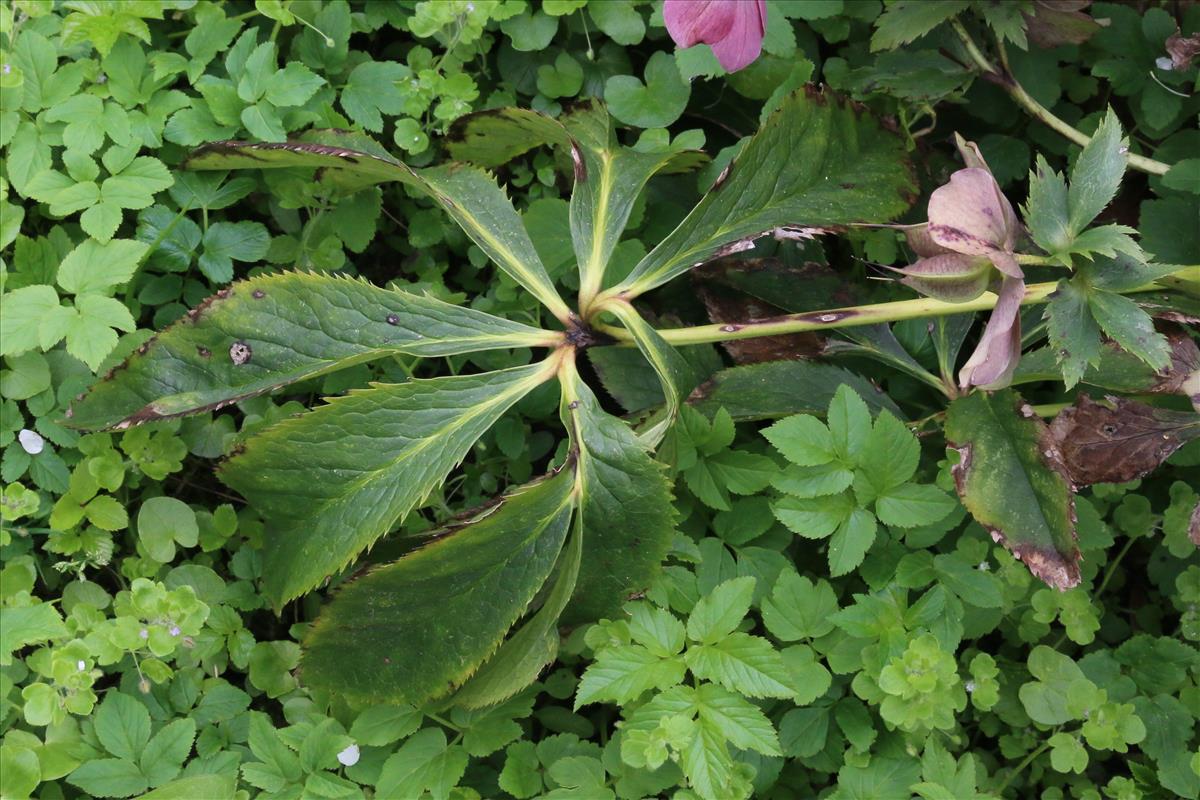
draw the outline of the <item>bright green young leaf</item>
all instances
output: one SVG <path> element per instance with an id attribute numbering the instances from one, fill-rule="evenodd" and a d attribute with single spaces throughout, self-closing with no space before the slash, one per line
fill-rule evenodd
<path id="1" fill-rule="evenodd" d="M 687 620 L 687 633 L 690 640 L 703 644 L 714 644 L 728 636 L 748 613 L 755 584 L 755 579 L 748 576 L 728 580 L 719 585 L 708 595 L 700 600 L 693 609 Z"/>
<path id="2" fill-rule="evenodd" d="M 1078 236 L 1108 205 L 1116 194 L 1128 160 L 1128 139 L 1123 137 L 1120 122 L 1110 108 L 1093 136 L 1077 158 L 1071 172 L 1070 184 L 1068 188 L 1069 228 L 1073 236 Z"/>
<path id="3" fill-rule="evenodd" d="M 679 684 L 685 676 L 685 665 L 683 659 L 677 656 L 663 658 L 638 645 L 628 645 L 603 649 L 597 654 L 595 660 L 584 672 L 577 691 L 575 705 L 576 709 L 590 703 L 606 701 L 621 704 L 629 703 L 651 689 L 663 690 Z"/>
<path id="4" fill-rule="evenodd" d="M 789 96 L 751 139 L 688 217 L 640 262 L 631 275 L 614 290 L 639 294 L 662 284 L 702 262 L 749 247 L 756 238 L 780 230 L 785 235 L 800 235 L 806 227 L 855 222 L 882 222 L 903 212 L 912 202 L 914 190 L 899 140 L 837 97 L 805 91 Z"/>
<path id="5" fill-rule="evenodd" d="M 803 467 L 815 467 L 827 464 L 835 459 L 833 439 L 828 427 L 814 416 L 798 414 L 779 421 L 763 431 L 763 435 L 793 464 Z"/>
<path id="6" fill-rule="evenodd" d="M 106 695 L 104 700 L 97 709 L 95 719 L 95 728 L 96 736 L 107 751 L 118 758 L 137 761 L 150 738 L 151 724 L 149 713 L 145 706 L 132 697 L 114 692 Z"/>
<path id="7" fill-rule="evenodd" d="M 1080 583 L 1079 552 L 1075 530 L 1072 489 L 1046 427 L 1031 411 L 1023 412 L 1024 402 L 1011 389 L 993 393 L 976 393 L 954 401 L 948 411 L 945 430 L 948 444 L 957 451 L 958 461 L 953 468 L 958 494 L 975 519 L 1029 567 L 1030 571 L 1054 588 L 1067 589 Z"/>
<path id="8" fill-rule="evenodd" d="M 216 407 L 367 360 L 395 353 L 435 356 L 546 343 L 546 335 L 532 328 L 426 297 L 378 288 L 359 280 L 311 274 L 286 273 L 253 278 L 227 288 L 157 336 L 144 352 L 135 353 L 122 369 L 100 382 L 72 408 L 71 424 L 81 428 L 125 427 L 138 422 L 187 414 Z"/>
<path id="9" fill-rule="evenodd" d="M 46 603 L 38 603 L 30 606 L 6 607 L 0 608 L 0 664 L 11 664 L 11 654 L 24 646 L 63 636 L 68 636 L 68 632 L 59 613 L 53 605 Z"/>
<path id="10" fill-rule="evenodd" d="M 766 639 L 735 631 L 713 643 L 693 646 L 687 650 L 686 661 L 689 668 L 697 677 L 720 684 L 731 691 L 747 697 L 790 697 L 795 693 L 790 684 L 790 676 L 779 653 Z"/>
<path id="11" fill-rule="evenodd" d="M 574 473 L 568 468 L 507 495 L 497 508 L 484 510 L 477 519 L 437 533 L 426 545 L 390 565 L 377 568 L 342 590 L 308 637 L 303 664 L 306 680 L 315 686 L 335 686 L 358 698 L 418 704 L 447 693 L 468 678 L 495 649 L 549 576 L 567 535 L 573 506 Z"/>
<path id="12" fill-rule="evenodd" d="M 249 499 L 271 524 L 264 555 L 264 584 L 266 593 L 277 606 L 309 590 L 350 563 L 434 490 L 477 440 L 507 409 L 552 375 L 553 366 L 543 363 L 477 375 L 418 380 L 396 385 L 381 384 L 337 398 L 304 415 L 282 421 L 248 442 L 245 448 L 223 464 L 220 479 Z M 372 582 L 409 574 L 405 567 L 373 577 Z"/>
<path id="13" fill-rule="evenodd" d="M 366 130 L 376 132 L 382 131 L 383 121 L 381 114 L 395 115 L 404 112 L 404 94 L 394 88 L 399 82 L 411 78 L 412 72 L 406 65 L 390 61 L 364 61 L 352 70 L 339 96 L 339 102 L 348 116 Z"/>
<path id="14" fill-rule="evenodd" d="M 929 525 L 939 521 L 947 516 L 956 506 L 955 500 L 944 491 L 935 486 L 907 483 L 885 490 L 876 500 L 875 510 L 880 521 L 889 526 L 907 528 Z"/>
<path id="15" fill-rule="evenodd" d="M 103 244 L 89 239 L 74 248 L 63 260 L 58 269 L 56 281 L 64 291 L 76 294 L 95 293 L 107 293 L 130 280 L 148 249 L 148 245 L 142 242 L 129 240 L 113 240 Z"/>
<path id="16" fill-rule="evenodd" d="M 861 508 L 854 508 L 829 539 L 828 556 L 831 575 L 836 577 L 847 574 L 861 564 L 867 552 L 875 541 L 877 526 L 877 519 L 871 512 Z"/>
<path id="17" fill-rule="evenodd" d="M 375 784 L 377 796 L 401 798 L 430 796 L 436 800 L 445 800 L 463 775 L 468 763 L 468 755 L 461 745 L 447 746 L 445 734 L 440 728 L 429 728 L 418 732 L 408 739 L 401 748 L 386 760 Z"/>
<path id="18" fill-rule="evenodd" d="M 828 616 L 838 610 L 837 598 L 828 582 L 820 580 L 815 584 L 807 578 L 788 570 L 781 575 L 770 595 L 763 599 L 762 615 L 764 623 L 769 631 L 778 639 L 786 642 L 817 638 L 833 630 L 834 626 Z"/>

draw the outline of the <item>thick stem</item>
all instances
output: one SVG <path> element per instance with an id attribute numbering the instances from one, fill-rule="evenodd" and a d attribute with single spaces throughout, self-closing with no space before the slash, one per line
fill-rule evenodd
<path id="1" fill-rule="evenodd" d="M 989 310 L 997 304 L 998 296 L 991 292 L 987 292 L 976 299 L 961 303 L 951 303 L 930 298 L 921 298 L 787 315 L 736 324 L 716 324 L 657 331 L 671 345 L 682 346 L 833 329 Z M 1057 287 L 1057 281 L 1027 285 L 1022 305 L 1046 303 Z M 622 344 L 632 344 L 632 336 L 622 327 L 602 324 L 594 327 Z M 1151 283 L 1126 293 L 1160 290 L 1162 286 Z"/>
<path id="2" fill-rule="evenodd" d="M 979 69 L 990 76 L 1009 93 L 1012 98 L 1032 116 L 1073 142 L 1083 147 L 1089 143 L 1090 137 L 1055 115 L 1036 100 L 1021 86 L 1007 69 L 1001 69 L 992 64 L 980 50 L 961 22 L 956 19 L 951 23 L 969 55 Z M 1172 166 L 1150 158 L 1130 153 L 1127 158 L 1129 167 L 1151 174 L 1164 175 Z"/>

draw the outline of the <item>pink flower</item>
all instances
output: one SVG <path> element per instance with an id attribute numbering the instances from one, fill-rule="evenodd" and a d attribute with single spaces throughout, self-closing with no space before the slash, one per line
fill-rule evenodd
<path id="1" fill-rule="evenodd" d="M 727 72 L 735 72 L 749 65 L 760 55 L 767 13 L 765 0 L 664 0 L 663 17 L 670 36 L 679 47 L 686 48 L 701 42 L 710 45 L 719 62 Z"/>
<path id="2" fill-rule="evenodd" d="M 906 268 L 896 270 L 906 276 L 903 282 L 922 293 L 949 302 L 964 302 L 980 295 L 1000 277 L 997 302 L 977 348 L 958 375 L 961 388 L 999 389 L 1009 384 L 1019 359 L 1021 342 L 1020 307 L 1024 294 L 1024 274 L 1013 253 L 1021 225 L 1009 201 L 1005 198 L 976 145 L 957 137 L 957 145 L 967 167 L 952 174 L 949 183 L 932 192 L 927 209 L 928 222 L 905 230 L 908 242 L 920 260 Z"/>

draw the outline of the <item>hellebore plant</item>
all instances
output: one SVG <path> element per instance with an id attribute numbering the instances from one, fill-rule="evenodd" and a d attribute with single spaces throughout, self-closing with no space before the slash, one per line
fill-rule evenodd
<path id="1" fill-rule="evenodd" d="M 701 43 L 708 44 L 723 68 L 730 73 L 743 69 L 758 58 L 761 52 L 767 18 L 766 0 L 665 0 L 663 7 L 663 20 L 672 39 L 682 49 Z"/>
<path id="2" fill-rule="evenodd" d="M 1002 388 L 1010 382 L 1021 352 L 1020 307 L 1025 294 L 1024 274 L 1013 251 L 1020 232 L 1020 222 L 976 146 L 957 137 L 957 145 L 967 167 L 951 175 L 950 182 L 934 191 L 929 199 L 926 223 L 906 230 L 907 241 L 920 259 L 909 267 L 898 271 L 906 276 L 901 282 L 928 296 L 953 303 L 974 299 L 995 285 L 999 299 L 976 350 L 959 373 L 959 384 L 964 389 L 974 386 L 986 389 Z"/>
<path id="3" fill-rule="evenodd" d="M 200 148 L 185 163 L 191 169 L 304 168 L 329 192 L 352 194 L 375 184 L 398 182 L 435 202 L 506 275 L 543 303 L 553 323 L 545 329 L 346 276 L 293 272 L 255 276 L 224 289 L 155 337 L 72 405 L 70 422 L 81 429 L 114 429 L 206 411 L 364 362 L 404 355 L 433 358 L 501 349 L 547 352 L 529 365 L 489 372 L 373 384 L 255 433 L 228 455 L 218 475 L 265 518 L 263 590 L 276 608 L 332 581 L 342 584 L 307 636 L 301 670 L 306 683 L 364 699 L 422 704 L 438 700 L 474 709 L 499 702 L 530 684 L 558 652 L 558 627 L 614 615 L 631 595 L 650 589 L 673 539 L 674 514 L 664 466 L 652 456 L 695 382 L 675 344 L 719 341 L 953 314 L 994 305 L 989 295 L 956 304 L 928 298 L 694 328 L 656 330 L 631 305 L 635 298 L 710 260 L 749 249 L 759 237 L 891 221 L 912 205 L 915 189 L 901 141 L 865 113 L 832 96 L 808 88 L 784 99 L 686 217 L 623 278 L 612 275 L 609 261 L 642 190 L 656 174 L 691 169 L 707 161 L 702 153 L 670 147 L 649 151 L 622 147 L 603 105 L 583 103 L 558 119 L 524 109 L 494 109 L 459 119 L 446 141 L 454 163 L 416 169 L 394 158 L 365 135 L 318 130 L 286 143 L 216 142 Z M 1078 580 L 1070 483 L 1042 460 L 1041 421 L 1018 414 L 1013 397 L 976 392 L 949 405 L 946 431 L 960 457 L 955 474 L 966 507 L 1048 581 L 1063 588 Z M 532 390 L 556 381 L 568 445 L 545 475 L 436 532 L 398 542 L 405 555 L 346 581 L 346 570 L 439 487 L 487 429 Z M 552 146 L 574 182 L 568 219 L 581 286 L 575 304 L 560 296 L 506 192 L 486 170 L 542 145 Z M 971 166 L 931 201 L 926 235 L 954 269 L 997 268 L 1012 282 L 1022 280 L 1012 248 L 1017 222 L 984 167 Z M 661 383 L 664 403 L 636 427 L 606 411 L 578 368 L 581 353 L 601 342 L 637 347 Z M 985 353 L 972 373 L 1002 374 L 1011 368 L 1007 339 L 1001 357 Z M 842 379 L 806 375 L 831 399 Z M 1023 301 L 1045 303 L 1055 286 L 1032 286 Z M 1034 487 L 1013 505 L 1012 487 Z"/>

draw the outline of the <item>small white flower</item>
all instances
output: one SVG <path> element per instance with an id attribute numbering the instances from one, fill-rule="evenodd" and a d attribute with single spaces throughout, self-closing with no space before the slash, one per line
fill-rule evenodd
<path id="1" fill-rule="evenodd" d="M 985 560 L 981 562 L 977 567 L 978 570 L 986 572 L 989 571 L 991 567 L 989 562 Z"/>
<path id="2" fill-rule="evenodd" d="M 38 455 L 44 450 L 45 442 L 43 437 L 33 430 L 23 429 L 18 433 L 18 439 L 25 452 L 30 455 Z"/>
<path id="3" fill-rule="evenodd" d="M 177 625 L 173 625 L 169 628 L 169 632 L 171 636 L 175 637 L 180 636 L 181 630 Z"/>
<path id="4" fill-rule="evenodd" d="M 81 672 L 86 671 L 86 662 L 83 660 L 77 660 L 77 670 Z"/>
<path id="5" fill-rule="evenodd" d="M 139 631 L 139 637 L 143 640 L 147 640 L 149 635 L 148 629 L 144 628 Z"/>
<path id="6" fill-rule="evenodd" d="M 360 755 L 360 750 L 358 744 L 352 744 L 337 754 L 337 759 L 343 766 L 353 766 L 359 761 Z"/>
<path id="7" fill-rule="evenodd" d="M 971 680 L 967 680 L 964 684 L 965 691 L 969 694 L 973 693 L 976 689 L 976 685 L 975 681 Z"/>
<path id="8" fill-rule="evenodd" d="M 1174 65 L 1172 59 L 1166 56 L 1156 58 L 1155 63 L 1157 68 L 1169 71 L 1173 69 Z"/>

